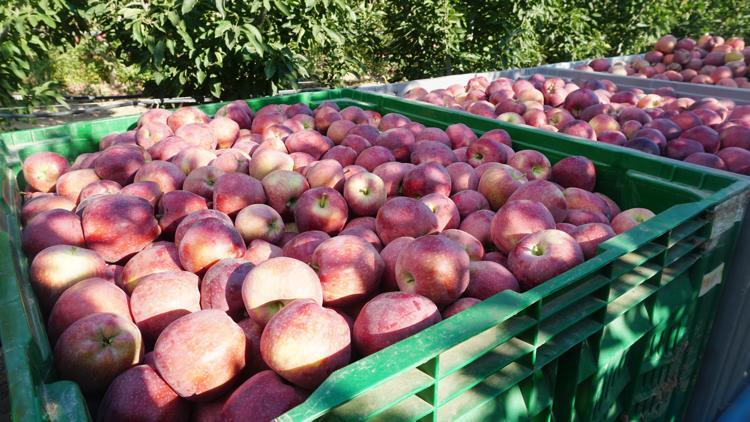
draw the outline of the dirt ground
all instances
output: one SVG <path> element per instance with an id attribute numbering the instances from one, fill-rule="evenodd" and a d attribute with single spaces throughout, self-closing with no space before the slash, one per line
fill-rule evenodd
<path id="1" fill-rule="evenodd" d="M 127 106 L 91 113 L 57 117 L 46 117 L 31 119 L 21 119 L 8 121 L 8 126 L 0 126 L 0 131 L 11 131 L 44 127 L 73 122 L 92 120 L 109 117 L 113 117 L 137 114 L 144 112 L 148 108 L 140 106 Z M 99 104 L 105 105 L 108 102 L 103 102 Z"/>

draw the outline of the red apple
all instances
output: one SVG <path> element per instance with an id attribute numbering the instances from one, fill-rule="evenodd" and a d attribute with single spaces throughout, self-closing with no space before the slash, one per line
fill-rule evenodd
<path id="1" fill-rule="evenodd" d="M 396 267 L 396 277 L 399 288 L 403 292 L 420 294 L 431 300 L 438 306 L 444 306 L 453 302 L 461 296 L 468 286 L 469 278 L 469 256 L 460 244 L 444 236 L 434 235 L 417 238 L 402 251 L 397 260 Z M 441 265 L 434 265 L 438 261 Z"/>
<path id="2" fill-rule="evenodd" d="M 184 271 L 177 272 L 161 272 L 148 275 L 139 279 L 131 294 L 130 301 L 130 308 L 135 322 L 147 343 L 152 344 L 159 336 L 162 331 L 171 323 L 180 317 L 200 310 L 200 293 L 198 287 L 200 279 L 194 274 Z"/>
<path id="3" fill-rule="evenodd" d="M 133 322 L 113 313 L 94 313 L 78 320 L 69 326 L 58 339 L 54 348 L 54 359 L 60 378 L 75 381 L 84 393 L 101 393 L 119 374 L 140 361 L 143 353 L 143 347 L 139 330 Z"/>
<path id="4" fill-rule="evenodd" d="M 323 289 L 323 303 L 328 306 L 346 306 L 354 304 L 370 295 L 377 290 L 384 267 L 384 262 L 374 247 L 366 241 L 358 237 L 347 235 L 340 235 L 333 238 L 323 241 L 315 250 L 311 258 L 310 265 L 317 273 Z"/>
<path id="5" fill-rule="evenodd" d="M 342 195 L 334 189 L 327 187 L 320 187 L 307 190 L 301 194 L 294 208 L 294 215 L 297 225 L 301 231 L 316 230 L 320 230 L 330 234 L 334 234 L 340 231 L 344 226 L 346 222 L 348 213 L 348 209 L 346 201 Z"/>
<path id="6" fill-rule="evenodd" d="M 644 208 L 632 208 L 623 211 L 614 217 L 611 224 L 612 228 L 616 234 L 622 233 L 646 221 L 656 215 L 651 211 Z"/>
<path id="7" fill-rule="evenodd" d="M 169 192 L 164 194 L 160 200 L 158 208 L 159 225 L 164 233 L 168 234 L 173 234 L 177 227 L 184 217 L 193 212 L 207 209 L 207 205 L 205 199 L 193 193 L 181 190 Z"/>
<path id="8" fill-rule="evenodd" d="M 599 244 L 615 236 L 615 232 L 608 224 L 596 223 L 582 224 L 575 228 L 572 235 L 581 248 L 585 259 L 591 259 L 596 254 Z"/>
<path id="9" fill-rule="evenodd" d="M 67 160 L 62 156 L 55 152 L 38 152 L 31 155 L 24 160 L 22 168 L 22 173 L 27 184 L 37 191 L 42 192 L 51 192 L 55 186 L 58 178 L 68 170 L 69 166 Z"/>
<path id="10" fill-rule="evenodd" d="M 497 166 L 485 171 L 480 177 L 478 187 L 478 191 L 487 198 L 490 206 L 494 211 L 503 206 L 511 195 L 528 181 L 522 172 L 511 166 L 502 164 L 497 164 Z"/>
<path id="11" fill-rule="evenodd" d="M 106 269 L 106 263 L 95 251 L 68 245 L 57 245 L 45 249 L 35 256 L 30 266 L 29 273 L 30 282 L 44 310 L 50 310 L 63 292 L 80 281 L 91 278 L 104 276 Z"/>
<path id="12" fill-rule="evenodd" d="M 315 272 L 311 268 L 301 261 L 286 257 L 278 257 L 269 260 L 251 269 L 246 276 L 242 286 L 242 296 L 247 313 L 254 321 L 262 326 L 266 325 L 279 311 L 296 299 L 310 299 L 322 305 L 323 301 L 323 293 L 320 280 Z"/>
<path id="13" fill-rule="evenodd" d="M 161 229 L 154 215 L 153 207 L 144 199 L 132 195 L 105 195 L 88 205 L 83 212 L 82 225 L 87 246 L 101 255 L 108 262 L 115 262 L 141 251 L 160 235 Z"/>
<path id="14" fill-rule="evenodd" d="M 246 339 L 242 329 L 224 312 L 219 310 L 202 310 L 181 317 L 166 327 L 155 344 L 154 355 L 156 369 L 168 385 L 181 397 L 195 401 L 205 401 L 218 396 L 231 389 L 234 383 L 241 374 L 246 364 Z"/>
<path id="15" fill-rule="evenodd" d="M 317 230 L 311 230 L 296 235 L 287 243 L 283 246 L 282 250 L 284 256 L 296 259 L 309 264 L 313 253 L 319 244 L 331 237 L 327 233 Z"/>
<path id="16" fill-rule="evenodd" d="M 542 203 L 526 200 L 510 201 L 499 210 L 492 219 L 491 228 L 491 238 L 494 245 L 502 252 L 509 253 L 516 245 L 520 241 L 526 236 L 541 230 L 552 229 L 556 226 L 554 218 L 547 208 Z"/>
<path id="17" fill-rule="evenodd" d="M 502 291 L 506 290 L 521 291 L 515 276 L 504 266 L 498 263 L 489 261 L 475 261 L 470 263 L 470 282 L 464 294 L 465 297 L 475 298 L 480 300 L 484 300 Z"/>
<path id="18" fill-rule="evenodd" d="M 273 420 L 303 402 L 307 395 L 303 390 L 287 384 L 274 371 L 266 370 L 254 375 L 238 387 L 226 400 L 221 407 L 220 420 L 230 422 L 238 422 L 247 420 L 249 414 L 256 420 Z"/>
<path id="19" fill-rule="evenodd" d="M 580 264 L 584 261 L 583 251 L 573 237 L 562 231 L 553 229 L 546 229 L 531 234 L 521 239 L 508 255 L 508 267 L 518 280 L 521 287 L 524 291 L 532 288 Z"/>
<path id="20" fill-rule="evenodd" d="M 86 243 L 81 221 L 75 213 L 62 209 L 52 209 L 38 214 L 27 223 L 21 234 L 22 248 L 31 259 L 42 250 L 51 246 L 60 245 L 67 245 L 85 247 Z"/>
<path id="21" fill-rule="evenodd" d="M 194 193 L 209 200 L 213 199 L 214 186 L 219 178 L 225 174 L 225 172 L 218 168 L 210 166 L 203 166 L 195 169 L 190 172 L 185 179 L 183 185 L 183 190 Z"/>
<path id="22" fill-rule="evenodd" d="M 464 297 L 459 299 L 455 302 L 444 309 L 442 313 L 442 318 L 444 319 L 448 318 L 465 310 L 477 304 L 482 302 L 481 300 L 469 297 Z"/>
<path id="23" fill-rule="evenodd" d="M 355 321 L 354 325 L 353 336 L 356 347 L 364 355 L 370 355 L 399 341 L 411 336 L 440 321 L 441 317 L 436 305 L 427 298 L 417 294 L 402 292 L 387 292 L 379 295 L 369 301 L 362 309 Z"/>
<path id="24" fill-rule="evenodd" d="M 420 201 L 426 205 L 434 213 L 437 218 L 438 224 L 438 232 L 448 229 L 457 229 L 460 222 L 460 215 L 458 209 L 453 201 L 446 196 L 440 193 L 432 193 L 420 198 Z"/>
<path id="25" fill-rule="evenodd" d="M 165 161 L 156 160 L 146 163 L 135 173 L 134 180 L 136 182 L 151 181 L 157 183 L 162 193 L 166 193 L 176 190 L 181 189 L 186 176 L 175 164 Z"/>
<path id="26" fill-rule="evenodd" d="M 556 222 L 564 222 L 568 212 L 568 206 L 562 190 L 555 184 L 545 180 L 533 180 L 522 185 L 511 194 L 507 201 L 522 200 L 529 200 L 539 202 L 545 206 L 549 210 Z"/>
<path id="27" fill-rule="evenodd" d="M 151 365 L 137 365 L 123 372 L 114 379 L 107 390 L 99 405 L 96 419 L 104 421 L 164 420 L 185 420 L 189 419 L 190 409 L 188 403 L 179 397 L 164 381 Z"/>
<path id="28" fill-rule="evenodd" d="M 246 249 L 241 235 L 232 225 L 216 218 L 207 218 L 196 221 L 188 228 L 177 245 L 180 262 L 187 271 L 198 273 L 203 273 L 221 259 L 230 258 L 239 258 L 243 256 Z"/>
<path id="29" fill-rule="evenodd" d="M 126 293 L 109 281 L 102 278 L 94 277 L 79 281 L 63 292 L 53 306 L 48 319 L 47 332 L 51 343 L 54 344 L 59 336 L 72 324 L 82 318 L 91 314 L 102 312 L 109 312 L 120 316 L 129 321 L 131 320 L 130 310 Z"/>
<path id="30" fill-rule="evenodd" d="M 375 174 L 366 172 L 357 174 L 350 177 L 346 182 L 344 186 L 344 196 L 352 212 L 361 216 L 375 216 L 378 210 L 386 201 L 386 191 L 385 186 L 381 178 Z"/>
<path id="31" fill-rule="evenodd" d="M 252 240 L 261 239 L 275 244 L 280 238 L 284 230 L 284 223 L 282 218 L 274 209 L 267 205 L 260 203 L 250 205 L 242 209 L 237 215 L 235 221 L 235 227 L 246 243 L 250 243 Z"/>
<path id="32" fill-rule="evenodd" d="M 415 199 L 404 197 L 398 197 L 387 200 L 379 210 L 376 217 L 376 232 L 386 246 L 391 241 L 399 237 L 406 236 L 417 237 L 436 232 L 438 228 L 438 223 L 437 218 L 425 204 Z"/>
<path id="33" fill-rule="evenodd" d="M 593 162 L 588 158 L 580 156 L 571 156 L 563 159 L 558 162 L 552 167 L 551 180 L 564 188 L 575 187 L 589 191 L 593 191 L 596 184 L 596 169 Z"/>

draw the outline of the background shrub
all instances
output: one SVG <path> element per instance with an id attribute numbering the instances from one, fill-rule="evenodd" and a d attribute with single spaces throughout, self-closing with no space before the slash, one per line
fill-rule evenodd
<path id="1" fill-rule="evenodd" d="M 710 32 L 725 36 L 750 36 L 750 0 L 482 0 L 153 0 L 146 2 L 126 0 L 38 0 L 14 0 L 0 6 L 0 104 L 36 104 L 60 100 L 59 89 L 72 86 L 71 75 L 87 84 L 97 78 L 119 83 L 127 90 L 144 89 L 146 94 L 161 97 L 183 95 L 225 98 L 241 98 L 274 93 L 283 88 L 298 88 L 298 81 L 310 79 L 328 87 L 370 80 L 380 82 L 530 66 L 546 63 L 645 52 L 660 35 L 695 36 Z M 87 34 L 102 31 L 108 41 L 105 47 L 93 44 Z"/>

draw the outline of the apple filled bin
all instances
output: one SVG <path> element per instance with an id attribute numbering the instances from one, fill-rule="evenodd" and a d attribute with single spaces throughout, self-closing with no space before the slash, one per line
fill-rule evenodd
<path id="1" fill-rule="evenodd" d="M 275 103 L 316 105 L 331 100 L 343 107 L 353 105 L 383 113 L 399 113 L 426 126 L 442 128 L 462 122 L 479 134 L 502 127 L 512 136 L 514 148 L 541 151 L 554 163 L 568 156 L 583 155 L 597 164 L 597 189 L 625 208 L 647 207 L 658 215 L 599 246 L 596 257 L 524 293 L 506 290 L 419 333 L 334 372 L 304 402 L 281 416 L 280 420 L 346 419 L 421 420 L 485 419 L 586 420 L 614 419 L 622 415 L 647 420 L 682 416 L 711 325 L 726 266 L 739 231 L 750 188 L 747 182 L 729 174 L 661 160 L 639 153 L 459 113 L 428 105 L 418 105 L 391 97 L 344 89 L 248 100 L 253 110 Z M 40 307 L 28 281 L 28 262 L 20 247 L 21 161 L 37 151 L 56 151 L 71 160 L 82 153 L 95 151 L 102 136 L 134 127 L 139 116 L 127 116 L 3 134 L 1 176 L 3 217 L 0 221 L 0 334 L 8 375 L 12 415 L 15 420 L 84 420 L 90 417 L 86 403 L 75 382 L 60 380 L 56 373 Z M 208 114 L 214 114 L 222 104 L 200 106 Z"/>

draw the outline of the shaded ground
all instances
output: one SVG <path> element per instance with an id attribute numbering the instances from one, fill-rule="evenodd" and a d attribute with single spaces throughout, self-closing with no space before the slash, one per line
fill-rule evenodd
<path id="1" fill-rule="evenodd" d="M 9 410 L 8 389 L 4 359 L 2 354 L 2 350 L 0 348 L 0 421 L 10 421 Z"/>

